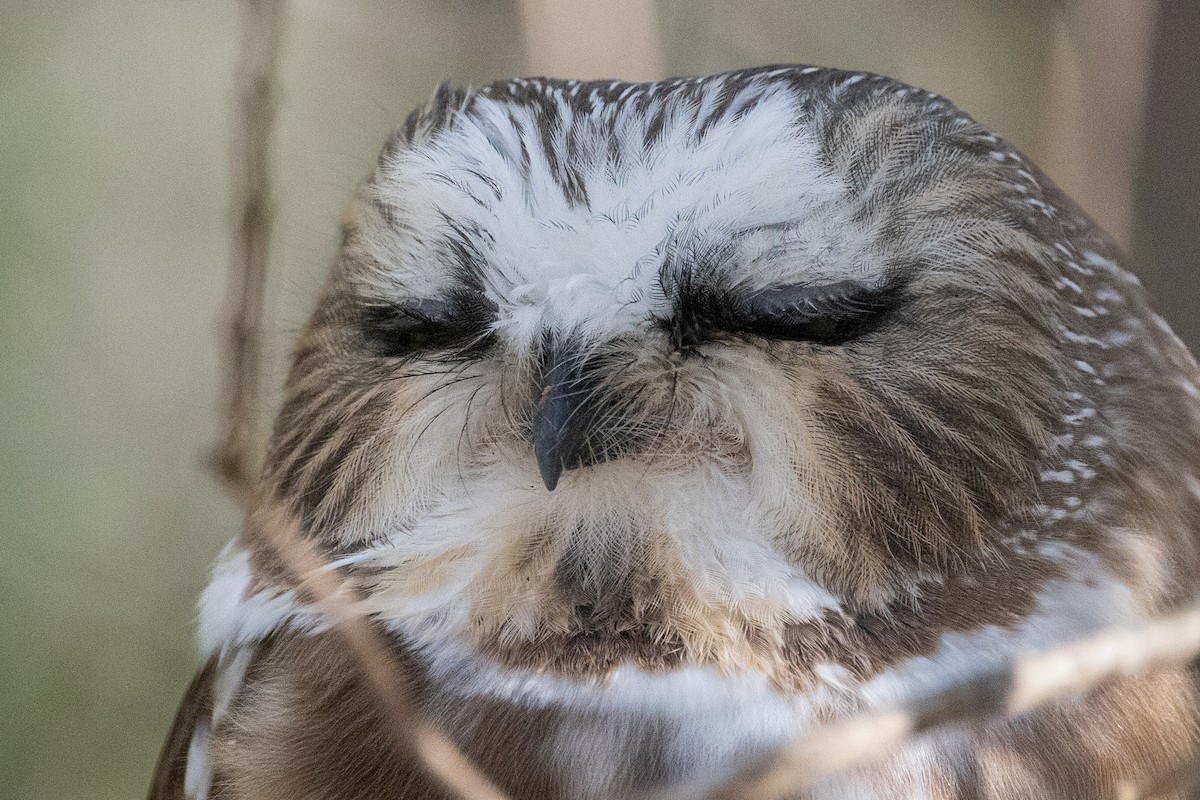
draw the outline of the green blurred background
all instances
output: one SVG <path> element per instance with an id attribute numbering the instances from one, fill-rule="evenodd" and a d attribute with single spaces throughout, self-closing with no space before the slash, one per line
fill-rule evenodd
<path id="1" fill-rule="evenodd" d="M 193 606 L 215 554 L 239 526 L 240 511 L 221 492 L 205 466 L 219 429 L 220 335 L 231 219 L 228 145 L 243 6 L 231 1 L 78 0 L 69 4 L 0 0 L 0 605 L 0 798 L 123 798 L 143 796 L 161 742 L 194 665 Z M 838 2 L 631 0 L 556 3 L 549 0 L 299 0 L 289 3 L 277 73 L 279 102 L 272 157 L 276 176 L 259 431 L 268 426 L 292 338 L 303 322 L 336 245 L 339 210 L 389 132 L 443 80 L 470 85 L 530 71 L 584 77 L 703 73 L 769 62 L 816 63 L 883 72 L 943 93 L 1031 154 L 1133 249 L 1168 318 L 1193 342 L 1199 338 L 1192 312 L 1200 283 L 1187 265 L 1197 236 L 1196 111 L 1196 2 L 961 0 L 842 0 Z"/>

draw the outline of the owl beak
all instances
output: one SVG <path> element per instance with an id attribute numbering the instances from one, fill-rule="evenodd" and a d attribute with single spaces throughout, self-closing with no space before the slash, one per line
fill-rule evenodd
<path id="1" fill-rule="evenodd" d="M 583 456 L 589 428 L 585 406 L 594 395 L 593 388 L 585 375 L 583 360 L 577 353 L 551 347 L 534 406 L 532 432 L 533 446 L 541 477 L 547 489 L 553 492 L 563 471 L 587 463 Z"/>

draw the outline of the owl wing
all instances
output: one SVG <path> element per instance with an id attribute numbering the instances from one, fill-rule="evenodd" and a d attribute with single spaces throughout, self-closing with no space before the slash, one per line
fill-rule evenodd
<path id="1" fill-rule="evenodd" d="M 212 722 L 214 695 L 213 689 L 218 659 L 213 656 L 195 676 L 188 688 L 176 714 L 174 722 L 160 755 L 151 786 L 148 800 L 203 800 L 207 795 L 211 777 L 207 760 L 207 738 Z M 189 759 L 200 759 L 195 763 L 189 763 Z"/>

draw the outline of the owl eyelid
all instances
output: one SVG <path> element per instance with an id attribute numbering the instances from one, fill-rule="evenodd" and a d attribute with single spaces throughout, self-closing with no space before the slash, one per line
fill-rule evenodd
<path id="1" fill-rule="evenodd" d="M 370 305 L 363 310 L 362 329 L 365 338 L 376 354 L 386 357 L 404 357 L 417 355 L 423 352 L 452 350 L 462 352 L 474 349 L 486 343 L 489 338 L 485 319 L 481 319 L 475 308 L 467 308 L 455 301 L 421 298 L 394 304 Z"/>
<path id="2" fill-rule="evenodd" d="M 875 285 L 855 280 L 845 280 L 827 284 L 794 284 L 771 287 L 752 294 L 743 300 L 731 327 L 738 332 L 755 334 L 766 338 L 805 341 L 827 345 L 842 344 L 874 329 L 899 300 L 899 287 L 894 285 Z"/>

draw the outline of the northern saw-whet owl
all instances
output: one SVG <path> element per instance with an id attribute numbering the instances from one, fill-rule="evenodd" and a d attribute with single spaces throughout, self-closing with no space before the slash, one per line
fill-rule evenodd
<path id="1" fill-rule="evenodd" d="M 1112 626 L 1136 625 L 1189 599 L 1196 583 L 1200 437 L 1197 366 L 1119 262 L 1111 241 L 1022 154 L 942 98 L 881 76 L 809 67 L 774 67 L 652 83 L 511 80 L 468 91 L 443 88 L 393 136 L 348 210 L 333 271 L 298 345 L 261 483 L 343 578 L 412 679 L 420 711 L 515 799 L 643 798 L 753 759 L 816 727 Z M 385 719 L 327 618 L 307 600 L 250 521 L 222 556 L 200 606 L 204 666 L 188 692 L 155 780 L 154 799 L 435 798 L 443 793 L 390 748 Z M 1188 671 L 1167 669 L 1121 679 L 1014 719 L 940 729 L 895 754 L 808 788 L 811 798 L 1106 798 L 1181 768 L 1196 750 L 1196 694 Z"/>

